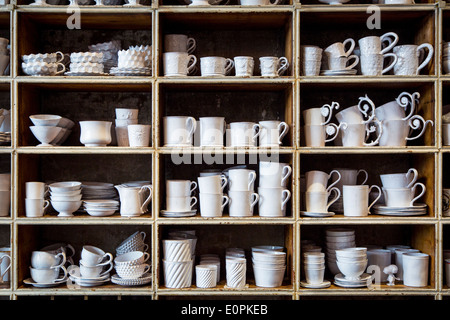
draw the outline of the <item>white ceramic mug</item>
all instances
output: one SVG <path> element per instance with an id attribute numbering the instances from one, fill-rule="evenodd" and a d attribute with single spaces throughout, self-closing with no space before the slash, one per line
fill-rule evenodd
<path id="1" fill-rule="evenodd" d="M 392 261 L 398 267 L 398 271 L 396 274 L 396 278 L 397 276 L 398 280 L 403 280 L 403 254 L 412 252 L 416 253 L 421 252 L 417 249 L 416 249 L 408 247 L 397 247 L 393 249 L 394 253 L 394 255 Z"/>
<path id="2" fill-rule="evenodd" d="M 194 117 L 186 116 L 168 116 L 163 118 L 164 134 L 164 142 L 165 146 L 193 146 L 193 134 L 195 131 L 197 126 L 197 122 Z"/>
<path id="3" fill-rule="evenodd" d="M 399 38 L 397 34 L 393 32 L 388 32 L 379 37 L 377 36 L 368 36 L 361 38 L 358 42 L 361 54 L 361 55 L 374 54 L 384 54 L 390 51 L 398 42 Z M 383 47 L 383 42 L 387 42 L 387 45 Z"/>
<path id="4" fill-rule="evenodd" d="M 48 200 L 40 199 L 30 199 L 26 198 L 25 201 L 25 208 L 26 216 L 29 217 L 41 217 L 44 215 L 45 209 L 49 206 L 50 202 Z"/>
<path id="5" fill-rule="evenodd" d="M 246 217 L 253 216 L 254 207 L 259 200 L 259 195 L 252 191 L 236 191 L 228 190 L 229 204 L 229 217 Z"/>
<path id="6" fill-rule="evenodd" d="M 189 197 L 190 196 L 179 196 L 175 197 L 166 197 L 166 207 L 167 211 L 174 212 L 184 212 L 191 211 L 195 205 L 196 205 L 198 200 L 197 197 L 193 196 Z"/>
<path id="7" fill-rule="evenodd" d="M 243 169 L 240 168 L 236 169 L 229 169 L 228 174 L 229 180 L 228 189 L 234 191 L 254 191 L 254 185 L 256 178 L 256 171 L 249 169 Z"/>
<path id="8" fill-rule="evenodd" d="M 286 72 L 289 67 L 289 63 L 287 58 L 285 57 L 279 57 L 267 56 L 265 57 L 261 57 L 259 58 L 260 64 L 260 68 L 261 76 L 266 77 L 277 77 L 282 75 Z"/>
<path id="9" fill-rule="evenodd" d="M 228 178 L 224 175 L 212 175 L 210 176 L 202 177 L 198 177 L 198 183 L 199 191 L 200 193 L 219 194 L 223 193 L 224 188 L 226 187 L 228 183 Z"/>
<path id="10" fill-rule="evenodd" d="M 398 59 L 395 53 L 390 53 L 380 54 L 378 53 L 374 53 L 370 54 L 365 54 L 360 56 L 361 67 L 361 71 L 362 75 L 369 76 L 379 76 L 384 74 L 388 72 L 393 69 Z M 391 59 L 389 64 L 384 69 L 384 63 L 386 59 Z"/>
<path id="11" fill-rule="evenodd" d="M 168 197 L 185 196 L 192 196 L 195 189 L 196 190 L 198 186 L 198 185 L 196 181 L 187 180 L 175 179 L 169 179 L 171 180 L 166 180 L 166 193 Z"/>
<path id="12" fill-rule="evenodd" d="M 417 91 L 411 94 L 407 92 L 403 92 L 393 101 L 388 102 L 374 109 L 374 113 L 379 121 L 394 120 L 406 120 L 410 119 L 413 115 L 416 109 L 416 105 L 418 102 L 420 95 Z M 407 113 L 408 108 L 409 112 Z"/>
<path id="13" fill-rule="evenodd" d="M 417 200 L 422 197 L 426 191 L 426 187 L 423 183 L 417 182 L 410 188 L 401 188 L 391 189 L 383 188 L 384 198 L 385 198 L 386 206 L 391 207 L 412 207 Z M 422 188 L 420 192 L 416 197 L 415 195 L 418 187 Z"/>
<path id="14" fill-rule="evenodd" d="M 148 147 L 150 143 L 151 129 L 151 125 L 139 124 L 134 124 L 132 125 L 128 125 L 128 138 L 130 147 Z"/>
<path id="15" fill-rule="evenodd" d="M 230 147 L 242 147 L 257 146 L 257 139 L 260 134 L 260 125 L 256 123 L 252 122 L 231 122 L 230 125 Z"/>
<path id="16" fill-rule="evenodd" d="M 164 35 L 164 51 L 167 52 L 185 52 L 190 54 L 194 51 L 196 47 L 196 43 L 195 39 L 186 35 L 182 34 L 168 34 Z"/>
<path id="17" fill-rule="evenodd" d="M 327 213 L 330 206 L 338 200 L 341 195 L 341 193 L 339 189 L 335 187 L 331 187 L 328 191 L 319 191 L 305 192 L 305 206 L 307 212 L 322 213 Z M 333 193 L 336 195 L 330 200 L 329 200 L 331 193 Z"/>
<path id="18" fill-rule="evenodd" d="M 333 170 L 329 173 L 317 170 L 312 170 L 305 173 L 306 181 L 306 192 L 314 192 L 312 191 L 321 192 L 328 191 L 338 183 L 341 179 L 341 175 L 339 171 Z M 328 184 L 332 177 L 334 173 L 338 177 L 332 183 L 328 185 Z"/>
<path id="19" fill-rule="evenodd" d="M 403 283 L 405 286 L 416 287 L 423 287 L 427 286 L 428 282 L 429 268 L 429 264 L 430 256 L 427 254 L 419 252 L 408 252 L 403 254 Z"/>
<path id="20" fill-rule="evenodd" d="M 259 187 L 258 190 L 259 199 L 258 204 L 258 213 L 260 217 L 280 217 L 286 215 L 286 207 L 287 203 L 291 197 L 291 193 L 288 189 L 280 188 L 263 188 Z"/>
<path id="21" fill-rule="evenodd" d="M 416 182 L 418 178 L 418 172 L 415 168 L 411 168 L 405 173 L 382 174 L 381 173 L 380 178 L 384 188 L 390 189 L 405 188 L 411 188 Z"/>
<path id="22" fill-rule="evenodd" d="M 340 106 L 338 102 L 333 102 L 330 104 L 325 104 L 319 108 L 312 108 L 305 110 L 302 113 L 305 126 L 306 125 L 325 125 L 329 123 L 332 117 L 334 109 L 338 110 Z"/>
<path id="23" fill-rule="evenodd" d="M 200 64 L 201 76 L 225 76 L 229 74 L 234 66 L 234 61 L 229 58 L 220 57 L 216 56 L 210 56 L 206 57 L 200 57 Z"/>
<path id="24" fill-rule="evenodd" d="M 354 124 L 367 123 L 372 122 L 375 116 L 375 105 L 371 99 L 366 96 L 361 98 L 360 96 L 358 104 L 342 110 L 338 112 L 335 116 L 339 123 Z M 381 121 L 381 119 L 377 119 Z"/>
<path id="25" fill-rule="evenodd" d="M 342 57 L 340 56 L 348 57 L 350 56 L 354 49 L 356 44 L 354 40 L 352 38 L 348 38 L 342 42 L 337 42 L 330 45 L 324 49 L 324 52 L 326 56 L 333 56 Z M 348 49 L 346 51 L 346 46 L 350 45 Z"/>
<path id="26" fill-rule="evenodd" d="M 326 62 L 329 70 L 337 70 L 335 71 L 344 70 L 348 70 L 352 69 L 359 63 L 360 59 L 357 55 L 351 55 L 347 57 L 345 56 L 329 56 L 326 58 Z"/>
<path id="27" fill-rule="evenodd" d="M 379 141 L 379 146 L 406 146 L 407 142 L 413 140 L 417 139 L 423 135 L 427 127 L 427 124 L 433 125 L 433 121 L 424 119 L 418 115 L 413 115 L 410 119 L 406 120 L 390 120 L 382 121 L 382 131 L 381 137 Z M 416 136 L 408 136 L 415 130 L 420 129 L 422 128 Z"/>
<path id="28" fill-rule="evenodd" d="M 368 185 L 343 185 L 343 198 L 344 216 L 358 217 L 367 216 L 370 214 L 370 210 L 373 205 L 379 200 L 382 194 L 379 186 L 373 185 L 369 187 Z M 378 194 L 374 201 L 369 204 L 369 195 L 372 189 L 378 189 Z"/>
<path id="29" fill-rule="evenodd" d="M 338 136 L 339 132 L 341 128 L 346 126 L 346 123 L 340 123 L 339 126 L 333 123 L 325 125 L 305 125 L 304 127 L 305 143 L 307 147 L 325 147 L 326 143 L 335 140 Z"/>
<path id="30" fill-rule="evenodd" d="M 117 108 L 115 109 L 116 119 L 121 120 L 138 120 L 139 110 L 140 109 L 132 108 Z M 116 124 L 118 124 L 117 121 Z"/>
<path id="31" fill-rule="evenodd" d="M 434 53 L 434 49 L 432 45 L 428 43 L 424 43 L 420 45 L 403 45 L 397 46 L 393 48 L 393 52 L 398 56 L 398 60 L 393 69 L 395 75 L 406 75 L 410 76 L 414 75 L 418 75 L 423 68 L 430 62 L 433 57 Z M 429 53 L 425 56 L 425 50 Z"/>
<path id="32" fill-rule="evenodd" d="M 221 217 L 223 213 L 224 207 L 228 204 L 229 200 L 228 196 L 223 194 L 207 193 L 200 193 L 199 199 L 200 207 L 200 215 L 203 217 Z"/>
<path id="33" fill-rule="evenodd" d="M 48 190 L 48 188 L 44 182 L 26 182 L 25 185 L 25 195 L 27 199 L 44 199 L 45 194 Z"/>
<path id="34" fill-rule="evenodd" d="M 254 58 L 250 56 L 236 56 L 235 58 L 234 56 L 234 61 L 235 75 L 238 77 L 249 77 L 253 76 L 254 70 Z"/>
<path id="35" fill-rule="evenodd" d="M 292 174 L 292 167 L 288 163 L 267 161 L 260 161 L 259 166 L 259 187 L 266 188 L 277 188 L 282 187 L 286 189 L 289 178 Z"/>
<path id="36" fill-rule="evenodd" d="M 285 122 L 273 120 L 269 120 L 265 121 L 260 121 L 259 123 L 261 131 L 259 138 L 259 147 L 277 146 L 281 145 L 283 139 L 289 131 L 289 125 Z"/>
<path id="37" fill-rule="evenodd" d="M 224 143 L 224 137 L 226 125 L 224 117 L 200 117 L 199 120 L 200 142 L 200 146 L 205 147 L 223 147 Z"/>
<path id="38" fill-rule="evenodd" d="M 382 129 L 379 129 L 377 136 L 374 140 L 370 142 L 366 142 L 368 137 L 371 132 L 375 132 L 374 127 L 362 123 L 360 124 L 349 124 L 344 128 L 340 129 L 340 137 L 342 142 L 342 146 L 347 147 L 357 147 L 372 146 L 377 145 L 379 141 L 382 133 Z M 380 128 L 381 128 L 381 122 L 377 121 Z"/>
<path id="39" fill-rule="evenodd" d="M 197 60 L 196 56 L 189 54 L 185 52 L 164 52 L 163 55 L 163 68 L 164 76 L 186 76 L 192 73 L 195 69 L 196 64 Z"/>

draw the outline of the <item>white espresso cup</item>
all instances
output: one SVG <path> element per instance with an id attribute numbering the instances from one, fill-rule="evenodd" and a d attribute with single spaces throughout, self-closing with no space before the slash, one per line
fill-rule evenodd
<path id="1" fill-rule="evenodd" d="M 384 197 L 385 197 L 386 206 L 391 207 L 412 207 L 417 200 L 426 192 L 426 188 L 424 184 L 417 182 L 410 188 L 401 188 L 391 189 L 383 188 Z M 421 187 L 421 191 L 416 197 L 415 195 L 418 187 Z"/>
<path id="2" fill-rule="evenodd" d="M 164 134 L 164 142 L 165 146 L 193 146 L 193 134 L 196 130 L 197 122 L 194 117 L 186 116 L 167 116 L 163 118 Z"/>
<path id="3" fill-rule="evenodd" d="M 167 211 L 172 212 L 184 212 L 191 211 L 195 205 L 196 205 L 198 200 L 197 197 L 193 196 L 178 196 L 174 197 L 166 197 L 166 207 Z"/>
<path id="4" fill-rule="evenodd" d="M 388 72 L 393 69 L 398 59 L 395 53 L 390 53 L 380 54 L 378 53 L 374 53 L 370 54 L 361 54 L 360 58 L 361 66 L 361 71 L 362 75 L 369 76 L 379 76 L 384 74 Z M 384 68 L 384 63 L 386 59 L 391 59 L 389 65 Z"/>
<path id="5" fill-rule="evenodd" d="M 246 217 L 253 216 L 254 207 L 259 200 L 259 195 L 252 191 L 236 191 L 228 190 L 229 204 L 229 217 Z"/>
<path id="6" fill-rule="evenodd" d="M 200 207 L 200 215 L 203 217 L 220 217 L 223 215 L 223 211 L 226 205 L 228 204 L 229 200 L 228 196 L 223 194 L 207 193 L 200 193 L 199 199 Z"/>
<path id="7" fill-rule="evenodd" d="M 190 54 L 194 51 L 196 47 L 196 43 L 195 39 L 186 35 L 182 34 L 168 34 L 164 35 L 164 51 L 167 52 L 185 52 Z"/>
<path id="8" fill-rule="evenodd" d="M 164 76 L 170 77 L 171 76 L 186 76 L 194 71 L 197 61 L 196 55 L 191 55 L 186 52 L 164 52 L 163 55 L 163 68 Z"/>
<path id="9" fill-rule="evenodd" d="M 254 58 L 250 56 L 236 56 L 235 58 L 234 56 L 234 61 L 235 75 L 238 77 L 249 77 L 253 76 L 254 70 Z"/>
<path id="10" fill-rule="evenodd" d="M 200 57 L 200 64 L 201 76 L 225 76 L 229 74 L 234 66 L 234 61 L 231 59 L 222 57 L 214 56 L 210 56 L 206 57 Z"/>
<path id="11" fill-rule="evenodd" d="M 370 212 L 370 208 L 379 200 L 382 194 L 379 186 L 373 185 L 369 187 L 368 185 L 343 185 L 343 200 L 344 216 L 359 217 L 368 216 Z M 378 189 L 378 194 L 374 201 L 369 204 L 369 195 L 372 189 Z"/>
<path id="12" fill-rule="evenodd" d="M 271 147 L 275 146 L 277 147 L 282 144 L 283 139 L 289 131 L 289 125 L 285 122 L 273 120 L 269 120 L 265 121 L 260 121 L 259 123 L 261 131 L 259 138 L 259 147 Z"/>
<path id="13" fill-rule="evenodd" d="M 101 249 L 97 247 L 90 245 L 84 245 L 81 252 L 81 258 L 86 266 L 103 266 L 108 264 L 113 261 L 113 257 L 111 253 L 107 253 Z"/>
<path id="14" fill-rule="evenodd" d="M 289 67 L 289 63 L 287 58 L 285 57 L 281 57 L 267 56 L 265 57 L 260 57 L 259 59 L 261 76 L 266 77 L 277 77 L 282 75 L 286 72 Z"/>

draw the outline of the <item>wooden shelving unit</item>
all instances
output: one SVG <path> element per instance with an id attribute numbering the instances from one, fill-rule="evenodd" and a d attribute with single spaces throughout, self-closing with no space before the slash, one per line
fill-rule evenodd
<path id="1" fill-rule="evenodd" d="M 283 5 L 263 7 L 241 7 L 233 0 L 228 4 L 201 8 L 189 7 L 174 0 L 155 0 L 150 5 L 134 8 L 119 6 L 80 6 L 81 30 L 69 30 L 65 23 L 69 15 L 66 5 L 39 7 L 29 6 L 29 0 L 16 0 L 10 5 L 0 8 L 0 35 L 11 39 L 11 76 L 0 76 L 0 102 L 8 103 L 12 113 L 12 146 L 0 146 L 0 170 L 12 172 L 11 217 L 0 217 L 0 246 L 12 246 L 11 283 L 0 287 L 0 299 L 112 299 L 177 299 L 187 297 L 194 299 L 248 298 L 293 300 L 353 297 L 388 299 L 406 299 L 413 298 L 447 300 L 450 295 L 445 279 L 443 250 L 450 247 L 450 217 L 442 217 L 441 193 L 449 184 L 450 148 L 441 145 L 442 106 L 450 103 L 450 76 L 443 73 L 441 63 L 441 43 L 450 40 L 450 7 L 443 2 L 421 1 L 413 5 L 380 5 L 381 30 L 369 30 L 365 26 L 371 1 L 352 1 L 341 6 L 324 5 L 315 0 L 285 0 Z M 275 118 L 288 122 L 290 130 L 277 156 L 292 165 L 293 171 L 289 186 L 292 196 L 284 218 L 232 218 L 226 212 L 222 218 L 164 218 L 159 213 L 165 204 L 165 180 L 172 178 L 196 179 L 201 169 L 232 167 L 226 164 L 210 165 L 201 160 L 204 155 L 238 158 L 251 167 L 258 168 L 254 160 L 268 156 L 265 148 L 190 148 L 183 151 L 194 164 L 175 165 L 170 158 L 180 150 L 163 147 L 162 117 L 181 114 L 195 117 L 221 115 L 229 121 L 256 121 Z M 343 226 L 356 229 L 357 244 L 407 244 L 431 255 L 429 285 L 420 289 L 402 285 L 352 289 L 334 286 L 324 289 L 308 289 L 301 286 L 301 240 L 311 239 L 323 245 L 325 228 Z M 379 184 L 379 173 L 416 168 L 428 190 L 421 200 L 428 205 L 428 215 L 413 217 L 371 216 L 363 218 L 350 218 L 339 215 L 329 218 L 306 218 L 301 215 L 301 178 L 306 171 L 314 169 L 328 171 L 342 166 L 368 170 L 370 184 Z M 335 147 L 309 148 L 302 141 L 302 110 L 338 100 L 342 108 L 356 104 L 359 97 L 366 94 L 378 104 L 393 100 L 403 91 L 421 93 L 418 113 L 434 122 L 421 139 L 403 148 L 378 147 L 356 148 Z M 219 252 L 223 259 L 226 247 L 241 247 L 248 250 L 253 246 L 267 244 L 284 246 L 288 254 L 288 265 L 283 286 L 276 288 L 262 288 L 255 285 L 249 264 L 248 287 L 242 290 L 226 288 L 225 272 L 219 285 L 212 289 L 187 288 L 171 289 L 165 287 L 162 266 L 161 241 L 171 229 L 195 229 L 198 237 L 197 254 Z M 141 287 L 124 287 L 112 284 L 95 287 L 70 288 L 64 285 L 54 288 L 37 288 L 25 285 L 23 281 L 28 278 L 31 252 L 51 243 L 61 242 L 70 243 L 77 249 L 88 243 L 113 253 L 120 242 L 136 230 L 147 232 L 146 243 L 150 246 L 153 282 Z M 351 37 L 356 40 L 366 35 L 379 35 L 390 31 L 398 32 L 401 43 L 432 43 L 435 49 L 434 59 L 418 77 L 387 76 L 304 77 L 300 69 L 300 44 L 326 45 Z M 153 186 L 151 213 L 137 218 L 80 216 L 64 218 L 49 214 L 41 218 L 25 217 L 25 181 L 103 181 L 117 184 L 125 181 L 150 180 Z M 123 40 L 123 46 L 151 43 L 153 52 L 153 75 L 148 77 L 31 77 L 23 75 L 20 65 L 22 54 L 61 51 L 65 53 L 88 50 L 87 45 L 114 39 Z M 140 107 L 140 121 L 152 124 L 151 146 L 147 148 L 109 147 L 86 148 L 79 142 L 79 124 L 62 147 L 37 148 L 35 139 L 29 130 L 29 115 L 36 113 L 57 113 L 77 122 L 88 118 L 114 121 L 114 109 L 119 106 Z M 250 55 L 256 58 L 266 55 L 286 56 L 290 63 L 287 74 L 275 79 L 261 78 L 257 67 L 254 77 L 244 79 L 231 76 L 209 79 L 196 75 L 179 78 L 165 78 L 162 69 L 163 37 L 165 33 L 186 33 L 198 40 L 195 56 L 218 55 L 231 58 L 238 55 Z"/>

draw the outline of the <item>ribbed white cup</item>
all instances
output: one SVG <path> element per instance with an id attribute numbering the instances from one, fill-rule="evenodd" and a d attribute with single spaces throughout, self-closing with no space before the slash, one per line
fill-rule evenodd
<path id="1" fill-rule="evenodd" d="M 211 288 L 216 286 L 217 284 L 217 265 L 207 264 L 200 264 L 195 267 L 196 275 L 196 286 L 200 288 Z"/>
<path id="2" fill-rule="evenodd" d="M 187 239 L 168 239 L 163 241 L 163 249 L 164 259 L 167 261 L 186 261 L 191 260 L 191 252 L 190 241 Z"/>

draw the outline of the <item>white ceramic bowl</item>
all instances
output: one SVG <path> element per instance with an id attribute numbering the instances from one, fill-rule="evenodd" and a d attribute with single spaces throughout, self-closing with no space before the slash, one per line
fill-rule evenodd
<path id="1" fill-rule="evenodd" d="M 50 200 L 55 201 L 80 201 L 82 197 L 82 194 L 77 194 L 79 195 L 69 196 L 50 196 Z"/>
<path id="2" fill-rule="evenodd" d="M 64 217 L 62 216 L 73 216 L 73 213 L 78 210 L 81 206 L 82 205 L 82 201 L 51 201 L 51 204 L 54 209 L 60 214 L 58 216 Z"/>
<path id="3" fill-rule="evenodd" d="M 50 191 L 53 192 L 64 192 L 69 193 L 81 190 L 81 187 L 82 183 L 77 181 L 61 181 L 63 182 L 59 182 L 51 183 L 49 186 Z"/>
<path id="4" fill-rule="evenodd" d="M 253 265 L 253 268 L 256 286 L 261 287 L 278 287 L 282 285 L 283 280 L 286 269 L 286 267 L 276 268 L 263 268 Z"/>
<path id="5" fill-rule="evenodd" d="M 355 231 L 350 229 L 342 228 L 332 228 L 334 229 L 330 229 L 326 230 L 326 236 L 343 236 L 354 235 L 355 233 Z"/>
<path id="6" fill-rule="evenodd" d="M 366 269 L 368 260 L 367 259 L 363 261 L 358 263 L 352 262 L 344 262 L 337 260 L 336 263 L 340 271 L 345 277 L 346 279 L 351 280 L 358 280 L 359 278 L 365 270 Z"/>
<path id="7" fill-rule="evenodd" d="M 251 248 L 252 252 L 259 251 L 283 251 L 284 248 L 280 246 L 262 245 L 260 246 L 255 246 Z"/>
<path id="8" fill-rule="evenodd" d="M 57 126 L 60 121 L 62 117 L 58 115 L 44 114 L 38 114 L 34 115 L 30 115 L 29 117 L 32 122 L 35 126 Z"/>
<path id="9" fill-rule="evenodd" d="M 270 262 L 282 261 L 286 261 L 286 254 L 285 252 L 277 251 L 271 251 L 273 252 L 267 251 L 262 251 L 260 252 L 256 251 L 252 253 L 252 255 L 253 259 L 257 261 Z"/>
<path id="10" fill-rule="evenodd" d="M 136 279 L 142 276 L 142 275 L 150 270 L 150 265 L 148 264 L 143 263 L 141 264 L 132 265 L 126 264 L 116 264 L 114 268 L 115 268 L 116 271 L 118 276 L 124 279 Z"/>
<path id="11" fill-rule="evenodd" d="M 327 249 L 331 249 L 335 250 L 338 249 L 342 249 L 354 247 L 356 246 L 356 244 L 353 240 L 353 242 L 340 242 L 330 243 L 332 242 L 326 244 Z"/>
<path id="12" fill-rule="evenodd" d="M 111 130 L 112 122 L 108 121 L 80 121 L 81 134 L 80 135 L 80 142 L 87 147 L 101 146 L 105 146 L 112 142 Z"/>
<path id="13" fill-rule="evenodd" d="M 41 143 L 37 145 L 41 147 L 46 146 L 52 146 L 52 144 L 50 144 L 56 137 L 58 135 L 62 128 L 54 126 L 31 126 L 29 127 L 33 134 L 36 138 Z"/>
<path id="14" fill-rule="evenodd" d="M 139 265 L 144 263 L 148 260 L 150 256 L 148 253 L 140 251 L 131 251 L 126 253 L 119 255 L 114 259 L 114 263 L 118 266 L 127 265 L 132 266 Z"/>
<path id="15" fill-rule="evenodd" d="M 348 248 L 336 250 L 336 256 L 339 257 L 345 257 L 349 258 L 353 257 L 366 256 L 367 252 L 367 248 L 363 247 L 356 247 L 352 248 Z"/>

